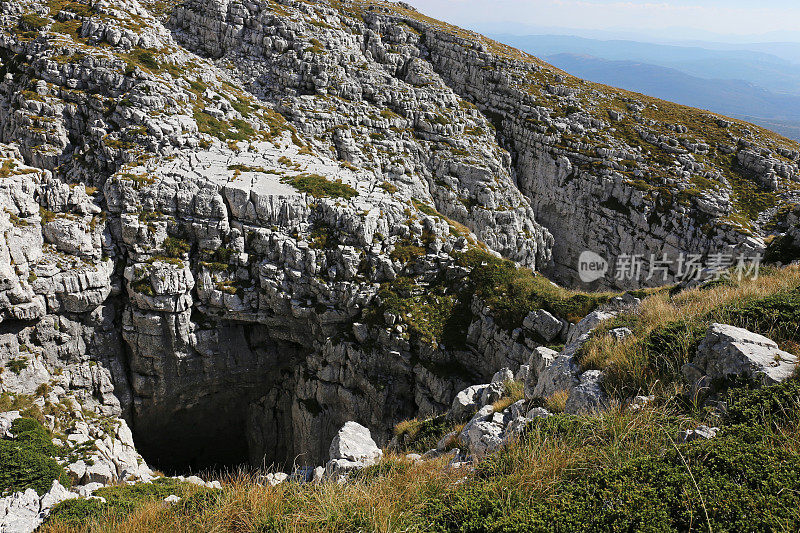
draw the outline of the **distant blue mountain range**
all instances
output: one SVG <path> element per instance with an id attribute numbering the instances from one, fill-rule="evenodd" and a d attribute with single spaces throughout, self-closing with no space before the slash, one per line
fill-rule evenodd
<path id="1" fill-rule="evenodd" d="M 549 35 L 522 36 L 492 35 L 495 39 L 526 51 L 578 77 L 614 86 L 743 119 L 759 124 L 792 138 L 800 140 L 800 65 L 776 55 L 757 50 L 721 50 L 692 46 L 677 46 L 618 40 L 606 41 L 567 36 Z"/>

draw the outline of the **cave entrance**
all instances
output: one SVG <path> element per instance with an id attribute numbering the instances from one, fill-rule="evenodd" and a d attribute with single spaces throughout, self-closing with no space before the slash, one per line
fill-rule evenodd
<path id="1" fill-rule="evenodd" d="M 249 467 L 249 451 L 246 426 L 247 403 L 241 399 L 179 410 L 154 419 L 150 418 L 136 419 L 134 426 L 134 437 L 138 450 L 151 468 L 161 471 L 168 475 L 186 475 L 206 471 L 222 471 Z"/>
<path id="2" fill-rule="evenodd" d="M 174 352 L 164 351 L 154 356 L 131 350 L 131 385 L 134 393 L 130 420 L 136 447 L 150 466 L 169 474 L 183 474 L 214 470 L 220 471 L 251 467 L 279 467 L 293 458 L 294 447 L 291 411 L 297 379 L 309 350 L 296 344 L 273 339 L 267 326 L 256 324 L 241 324 L 222 322 L 195 329 L 201 349 L 177 356 Z"/>

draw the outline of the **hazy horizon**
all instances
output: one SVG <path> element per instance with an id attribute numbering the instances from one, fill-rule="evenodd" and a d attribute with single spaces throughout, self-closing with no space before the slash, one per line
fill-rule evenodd
<path id="1" fill-rule="evenodd" d="M 742 0 L 680 0 L 667 3 L 639 0 L 496 0 L 488 2 L 476 0 L 405 0 L 427 15 L 484 33 L 508 33 L 518 35 L 534 33 L 567 33 L 594 38 L 645 40 L 653 42 L 682 42 L 691 41 L 718 42 L 727 44 L 777 42 L 800 43 L 800 33 L 796 22 L 800 17 L 800 4 L 792 0 L 764 0 L 757 6 Z"/>

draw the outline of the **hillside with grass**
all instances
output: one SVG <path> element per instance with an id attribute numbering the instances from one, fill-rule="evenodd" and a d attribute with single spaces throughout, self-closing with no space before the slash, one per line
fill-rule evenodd
<path id="1" fill-rule="evenodd" d="M 582 368 L 604 370 L 607 399 L 602 409 L 576 414 L 565 413 L 565 398 L 560 393 L 539 399 L 530 398 L 522 381 L 511 378 L 501 382 L 488 410 L 500 414 L 522 404 L 549 413 L 528 418 L 494 450 L 470 461 L 461 432 L 476 420 L 471 409 L 459 417 L 450 410 L 433 417 L 398 422 L 393 439 L 380 460 L 333 480 L 308 483 L 295 478 L 272 486 L 268 472 L 254 469 L 204 473 L 222 480 L 220 488 L 208 488 L 164 477 L 147 484 L 109 486 L 95 491 L 93 499 L 71 499 L 56 506 L 40 531 L 555 531 L 688 531 L 795 530 L 800 524 L 798 508 L 800 382 L 795 375 L 780 384 L 764 386 L 756 376 L 733 376 L 713 386 L 713 395 L 700 395 L 680 373 L 681 366 L 694 359 L 709 324 L 723 322 L 771 336 L 783 349 L 796 354 L 800 305 L 800 269 L 767 267 L 758 280 L 727 280 L 685 290 L 666 288 L 644 297 L 638 304 L 599 324 L 582 343 L 576 355 Z M 2 450 L 41 463 L 33 475 L 25 467 L 3 474 L 17 486 L 47 487 L 60 466 L 45 456 L 53 453 L 41 436 L 48 433 L 32 419 L 22 418 L 13 424 L 18 436 Z M 627 326 L 633 334 L 619 342 L 607 332 Z"/>

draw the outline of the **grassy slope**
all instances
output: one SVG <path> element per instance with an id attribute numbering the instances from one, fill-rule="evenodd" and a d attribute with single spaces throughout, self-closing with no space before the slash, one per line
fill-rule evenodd
<path id="1" fill-rule="evenodd" d="M 443 461 L 433 461 L 417 466 L 396 457 L 388 457 L 381 465 L 367 469 L 348 484 L 259 486 L 246 476 L 232 476 L 222 490 L 188 494 L 182 505 L 162 505 L 163 491 L 140 490 L 132 505 L 120 504 L 119 497 L 106 507 L 69 502 L 62 505 L 42 531 L 384 531 L 578 531 L 623 530 L 674 531 L 693 529 L 721 531 L 796 530 L 800 525 L 800 411 L 800 384 L 795 382 L 757 391 L 739 390 L 730 395 L 730 412 L 726 420 L 711 420 L 724 428 L 722 434 L 712 441 L 676 444 L 678 430 L 693 427 L 704 419 L 702 414 L 687 414 L 670 401 L 635 411 L 614 409 L 600 417 L 558 416 L 534 423 L 525 437 L 479 465 L 474 472 L 443 468 Z M 130 489 L 105 489 L 104 497 Z"/>
<path id="2" fill-rule="evenodd" d="M 774 339 L 785 350 L 800 354 L 800 271 L 796 266 L 779 270 L 769 269 L 758 280 L 747 280 L 741 283 L 720 282 L 701 289 L 688 291 L 672 296 L 667 291 L 651 296 L 636 313 L 625 314 L 604 325 L 601 331 L 622 326 L 630 327 L 635 335 L 622 342 L 612 341 L 608 336 L 596 335 L 581 353 L 581 363 L 584 369 L 605 369 L 608 377 L 606 384 L 609 393 L 622 398 L 641 393 L 674 391 L 681 388 L 680 367 L 691 359 L 709 324 L 713 322 L 726 323 L 750 329 Z"/>
<path id="3" fill-rule="evenodd" d="M 405 449 L 387 455 L 381 464 L 363 471 L 346 484 L 259 486 L 252 475 L 231 475 L 221 491 L 205 491 L 199 496 L 185 491 L 186 502 L 173 507 L 162 505 L 164 491 L 144 489 L 134 496 L 124 494 L 131 489 L 104 489 L 111 505 L 66 503 L 43 531 L 354 531 L 582 531 L 615 530 L 679 531 L 693 529 L 721 531 L 754 530 L 797 530 L 800 525 L 800 386 L 798 379 L 776 387 L 752 390 L 743 385 L 729 389 L 726 416 L 684 401 L 678 394 L 683 388 L 677 373 L 617 372 L 631 383 L 640 378 L 656 396 L 655 402 L 635 411 L 614 403 L 603 415 L 576 417 L 562 414 L 534 422 L 522 438 L 470 470 L 445 468 L 447 459 L 432 460 L 416 466 L 402 457 L 406 451 L 422 451 L 456 426 L 441 418 L 402 422 L 396 430 Z M 718 317 L 773 335 L 786 348 L 797 352 L 796 338 L 800 312 L 800 269 L 769 270 L 760 280 L 721 284 L 672 295 L 665 291 L 645 298 L 640 313 L 626 315 L 610 326 L 625 323 L 635 331 L 636 339 L 611 350 L 599 335 L 583 358 L 611 372 L 614 364 L 648 369 L 653 360 L 640 358 L 642 344 L 669 361 L 691 354 L 693 349 L 660 332 L 667 331 L 680 339 Z M 722 434 L 710 442 L 679 443 L 678 433 L 703 423 L 723 427 Z M 519 385 L 511 382 L 498 410 L 520 397 Z"/>

